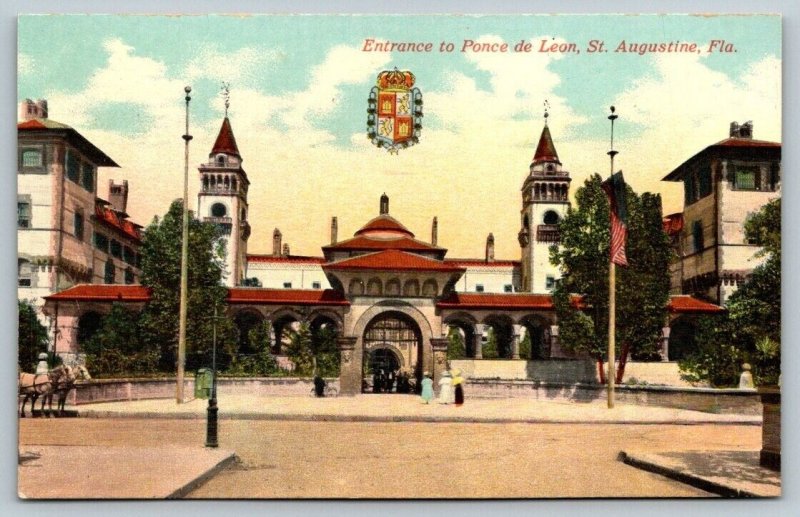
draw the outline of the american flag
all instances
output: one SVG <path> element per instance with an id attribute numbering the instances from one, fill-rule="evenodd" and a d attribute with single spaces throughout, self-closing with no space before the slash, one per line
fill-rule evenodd
<path id="1" fill-rule="evenodd" d="M 610 261 L 615 264 L 623 266 L 628 266 L 625 250 L 627 235 L 627 219 L 626 188 L 622 172 L 620 171 L 611 175 L 611 177 L 602 183 L 602 188 L 608 197 L 610 205 L 611 234 L 610 251 Z"/>

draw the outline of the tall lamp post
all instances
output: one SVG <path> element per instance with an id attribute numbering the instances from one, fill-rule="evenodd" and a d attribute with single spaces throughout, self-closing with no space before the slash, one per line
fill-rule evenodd
<path id="1" fill-rule="evenodd" d="M 184 402 L 184 376 L 186 345 L 186 335 L 188 295 L 188 173 L 189 143 L 192 137 L 189 133 L 189 107 L 191 87 L 187 85 L 184 89 L 185 93 L 185 133 L 182 137 L 185 142 L 184 181 L 183 205 L 181 266 L 179 324 L 176 397 L 179 405 Z"/>
<path id="2" fill-rule="evenodd" d="M 212 379 L 211 394 L 209 400 L 207 411 L 207 433 L 205 447 L 218 447 L 218 418 L 217 395 L 217 372 L 216 365 L 217 325 L 218 313 L 216 304 L 215 303 L 212 327 Z"/>

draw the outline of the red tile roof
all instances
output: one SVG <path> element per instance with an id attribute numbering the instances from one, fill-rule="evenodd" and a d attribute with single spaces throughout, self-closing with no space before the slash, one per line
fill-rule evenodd
<path id="1" fill-rule="evenodd" d="M 96 220 L 114 229 L 123 233 L 127 236 L 139 242 L 141 241 L 141 237 L 140 226 L 127 219 L 124 215 L 117 212 L 107 206 L 103 206 L 106 202 L 98 200 L 102 202 L 96 202 L 95 209 L 95 214 Z"/>
<path id="2" fill-rule="evenodd" d="M 533 310 L 550 310 L 554 308 L 551 295 L 547 294 L 513 293 L 454 293 L 435 304 L 440 308 L 481 309 Z"/>
<path id="3" fill-rule="evenodd" d="M 560 163 L 548 126 L 545 126 L 541 134 L 533 159 L 532 158 L 533 163 L 550 162 L 555 162 Z"/>
<path id="4" fill-rule="evenodd" d="M 249 288 L 230 288 L 226 299 L 227 303 L 238 304 L 296 305 L 331 305 L 340 306 L 349 305 L 348 301 L 340 292 L 331 289 L 319 290 L 277 289 Z"/>
<path id="5" fill-rule="evenodd" d="M 330 263 L 323 265 L 323 269 L 342 270 L 354 269 L 379 270 L 433 271 L 448 272 L 464 272 L 464 268 L 451 265 L 438 260 L 426 258 L 416 254 L 395 250 L 385 250 L 379 252 L 367 254 Z"/>
<path id="6" fill-rule="evenodd" d="M 147 302 L 150 298 L 150 289 L 140 285 L 79 284 L 60 292 L 45 297 L 45 300 L 51 301 L 111 301 L 134 302 Z"/>
<path id="7" fill-rule="evenodd" d="M 232 129 L 229 119 L 225 116 L 220 131 L 212 149 L 211 154 L 212 155 L 219 153 L 223 153 L 233 155 L 241 158 Z"/>
<path id="8" fill-rule="evenodd" d="M 725 139 L 712 145 L 711 147 L 760 147 L 781 148 L 782 144 L 780 143 L 767 141 L 730 137 L 732 138 Z"/>
<path id="9" fill-rule="evenodd" d="M 97 166 L 116 167 L 120 167 L 117 163 L 73 128 L 65 124 L 46 118 L 43 119 L 31 119 L 17 124 L 18 131 L 18 135 L 31 134 L 36 134 L 48 132 L 64 138 L 77 148 L 90 160 Z"/>
<path id="10" fill-rule="evenodd" d="M 495 260 L 490 262 L 483 259 L 463 259 L 454 258 L 443 260 L 447 263 L 463 267 L 514 267 L 521 265 L 519 261 L 507 260 Z"/>
<path id="11" fill-rule="evenodd" d="M 398 221 L 387 214 L 382 214 L 371 220 L 353 235 L 357 236 L 374 232 L 391 232 L 406 235 L 409 237 L 413 238 L 414 234 Z"/>
<path id="12" fill-rule="evenodd" d="M 356 237 L 327 246 L 323 246 L 322 250 L 381 250 L 385 249 L 408 250 L 437 250 L 446 251 L 445 249 L 405 236 L 393 238 L 382 238 L 366 235 L 358 235 Z"/>
<path id="13" fill-rule="evenodd" d="M 720 313 L 724 311 L 724 308 L 714 304 L 700 300 L 688 295 L 671 295 L 668 305 L 668 311 L 671 313 Z"/>
<path id="14" fill-rule="evenodd" d="M 771 155 L 776 154 L 779 159 L 782 146 L 782 143 L 766 141 L 732 137 L 720 141 L 707 147 L 700 151 L 677 167 L 662 179 L 662 181 L 680 181 L 683 179 L 685 166 L 699 159 L 706 154 L 716 150 L 725 150 L 729 154 L 746 159 L 757 159 L 764 154 Z"/>
<path id="15" fill-rule="evenodd" d="M 326 263 L 325 257 L 295 256 L 291 255 L 278 257 L 271 255 L 247 255 L 247 262 L 274 263 L 288 263 L 286 264 L 295 263 L 318 264 Z"/>

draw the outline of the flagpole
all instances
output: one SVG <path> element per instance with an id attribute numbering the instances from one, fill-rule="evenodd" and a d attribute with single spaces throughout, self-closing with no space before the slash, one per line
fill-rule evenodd
<path id="1" fill-rule="evenodd" d="M 184 181 L 182 216 L 182 237 L 180 283 L 179 318 L 179 328 L 176 385 L 176 402 L 181 405 L 184 401 L 184 387 L 187 319 L 188 307 L 188 176 L 189 142 L 192 138 L 189 132 L 189 107 L 191 87 L 187 85 L 184 89 L 186 106 L 185 113 L 185 133 L 182 137 L 185 142 Z"/>
<path id="2" fill-rule="evenodd" d="M 609 253 L 609 313 L 608 336 L 608 364 L 607 387 L 607 405 L 609 409 L 614 408 L 615 390 L 615 312 L 616 298 L 615 294 L 616 272 L 616 266 Z M 614 158 L 617 153 L 613 148 L 614 121 L 619 117 L 615 113 L 615 107 L 611 105 L 610 109 L 611 113 L 608 118 L 611 122 L 611 147 L 607 154 L 610 156 L 610 170 L 612 177 L 614 173 Z"/>

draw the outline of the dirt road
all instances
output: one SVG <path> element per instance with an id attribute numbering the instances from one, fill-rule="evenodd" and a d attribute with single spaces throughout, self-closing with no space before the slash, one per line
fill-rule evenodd
<path id="1" fill-rule="evenodd" d="M 649 497 L 705 497 L 708 493 L 620 463 L 616 458 L 620 450 L 658 451 L 759 449 L 761 429 L 757 426 L 667 425 L 391 423 L 304 422 L 244 420 L 224 420 L 220 422 L 220 447 L 235 450 L 239 459 L 235 466 L 224 470 L 188 496 L 198 498 L 454 498 Z M 47 445 L 126 445 L 132 447 L 173 444 L 202 446 L 206 433 L 204 420 L 77 419 L 28 419 L 20 421 L 20 443 Z"/>

